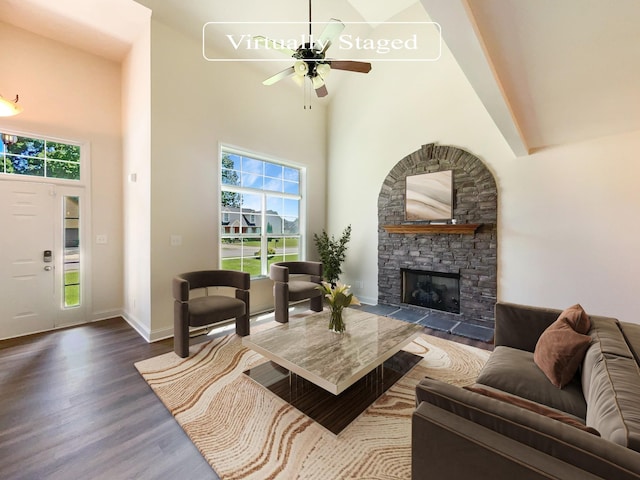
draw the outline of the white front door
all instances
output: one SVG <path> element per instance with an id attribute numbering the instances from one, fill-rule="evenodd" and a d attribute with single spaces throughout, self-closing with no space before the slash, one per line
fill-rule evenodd
<path id="1" fill-rule="evenodd" d="M 80 219 L 66 220 L 65 209 L 71 198 L 77 203 L 81 200 L 80 189 L 72 189 L 73 197 L 68 196 L 68 187 L 61 188 L 53 184 L 25 181 L 0 181 L 0 224 L 2 233 L 0 251 L 0 288 L 2 298 L 0 302 L 0 338 L 7 338 L 51 329 L 83 320 L 83 305 L 80 294 L 82 289 L 80 280 L 84 277 L 79 271 L 80 248 L 64 248 L 73 243 L 79 243 Z M 75 216 L 79 217 L 79 208 Z M 69 270 L 78 272 L 69 274 Z"/>

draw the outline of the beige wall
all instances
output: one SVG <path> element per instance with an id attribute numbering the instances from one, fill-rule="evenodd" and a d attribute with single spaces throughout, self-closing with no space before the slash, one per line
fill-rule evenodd
<path id="1" fill-rule="evenodd" d="M 640 174 L 637 153 L 640 149 L 640 132 L 598 139 L 588 142 L 551 148 L 523 158 L 515 158 L 445 45 L 441 59 L 432 63 L 376 63 L 368 77 L 350 76 L 333 99 L 328 116 L 329 153 L 328 180 L 328 230 L 337 234 L 348 224 L 354 226 L 343 277 L 363 301 L 377 302 L 377 199 L 384 177 L 398 161 L 424 144 L 434 142 L 466 149 L 484 161 L 496 177 L 499 194 L 498 296 L 500 300 L 563 308 L 580 301 L 588 312 L 610 315 L 632 322 L 639 322 L 640 301 L 632 290 L 640 263 L 637 241 L 640 227 L 635 220 L 640 200 L 635 180 Z"/>
<path id="2" fill-rule="evenodd" d="M 91 178 L 87 186 L 91 188 L 92 198 L 91 219 L 92 245 L 86 246 L 92 249 L 92 273 L 88 286 L 92 294 L 87 300 L 87 317 L 91 320 L 120 314 L 122 303 L 123 251 L 122 246 L 122 170 L 120 101 L 121 93 L 119 64 L 81 51 L 4 23 L 0 23 L 0 64 L 2 68 L 0 93 L 8 97 L 18 93 L 25 112 L 15 117 L 0 118 L 0 129 L 12 129 L 28 135 L 51 137 L 86 144 L 90 150 Z M 108 235 L 107 245 L 94 245 L 93 240 L 97 234 Z"/>
<path id="3" fill-rule="evenodd" d="M 640 252 L 638 245 L 640 226 L 636 220 L 640 206 L 640 190 L 637 185 L 640 172 L 638 157 L 640 150 L 640 131 L 636 131 L 548 149 L 506 163 L 499 168 L 499 189 L 501 209 L 500 282 L 500 295 L 504 300 L 563 308 L 573 303 L 581 303 L 588 312 L 610 315 L 631 322 L 640 323 L 640 300 L 636 292 L 637 274 L 640 269 Z"/>
<path id="4" fill-rule="evenodd" d="M 218 267 L 218 150 L 220 144 L 226 144 L 306 166 L 309 180 L 307 194 L 307 228 L 311 233 L 320 231 L 325 221 L 325 111 L 320 106 L 304 111 L 301 95 L 283 85 L 267 87 L 260 84 L 267 74 L 243 64 L 207 62 L 202 56 L 201 44 L 156 21 L 152 23 L 152 66 L 151 238 L 151 338 L 156 339 L 173 334 L 173 301 L 171 293 L 171 280 L 174 275 L 186 271 Z M 253 313 L 273 306 L 270 280 L 252 281 L 251 301 Z M 182 236 L 182 246 L 171 246 L 171 235 Z"/>
<path id="5" fill-rule="evenodd" d="M 122 75 L 123 161 L 124 165 L 121 180 L 123 185 L 124 219 L 124 250 L 123 309 L 125 317 L 145 338 L 150 339 L 151 321 L 150 263 L 151 259 L 151 120 L 151 23 L 148 17 L 146 24 L 141 28 L 139 38 L 134 44 L 123 62 Z"/>

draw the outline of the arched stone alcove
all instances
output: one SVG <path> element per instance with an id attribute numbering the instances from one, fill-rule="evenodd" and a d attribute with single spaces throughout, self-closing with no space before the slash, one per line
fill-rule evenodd
<path id="1" fill-rule="evenodd" d="M 399 161 L 384 180 L 378 199 L 378 303 L 383 305 L 404 306 L 428 312 L 429 316 L 443 325 L 462 323 L 494 328 L 494 307 L 497 295 L 497 191 L 495 179 L 490 171 L 478 157 L 457 147 L 428 144 Z M 432 233 L 388 233 L 383 226 L 405 224 L 405 192 L 407 176 L 440 171 L 453 170 L 454 218 L 458 224 L 480 224 L 479 228 L 470 234 Z M 459 313 L 447 313 L 404 304 L 401 297 L 402 281 L 401 269 L 458 274 L 460 287 Z"/>

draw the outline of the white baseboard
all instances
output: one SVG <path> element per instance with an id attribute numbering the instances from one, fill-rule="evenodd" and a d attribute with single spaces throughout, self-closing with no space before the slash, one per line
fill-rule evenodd
<path id="1" fill-rule="evenodd" d="M 174 337 L 174 331 L 173 327 L 169 327 L 171 328 L 166 328 L 158 330 L 151 331 L 150 338 L 150 343 Z"/>
<path id="2" fill-rule="evenodd" d="M 122 312 L 122 316 L 133 329 L 148 342 L 150 343 L 152 342 L 151 338 L 151 334 L 148 328 L 136 318 L 132 315 L 130 313 Z"/>
<path id="3" fill-rule="evenodd" d="M 104 310 L 91 313 L 89 321 L 93 322 L 98 321 L 104 320 L 116 317 L 123 317 L 123 313 L 122 309 L 110 309 L 108 310 Z"/>
<path id="4" fill-rule="evenodd" d="M 368 305 L 377 305 L 377 296 L 376 298 L 372 297 L 363 297 L 358 295 L 358 300 L 359 298 L 360 302 Z"/>

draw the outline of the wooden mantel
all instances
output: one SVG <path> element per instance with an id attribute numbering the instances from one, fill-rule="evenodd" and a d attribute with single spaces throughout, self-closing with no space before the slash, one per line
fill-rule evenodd
<path id="1" fill-rule="evenodd" d="M 384 225 L 383 228 L 389 233 L 414 234 L 473 234 L 482 224 L 398 224 L 396 225 Z"/>

